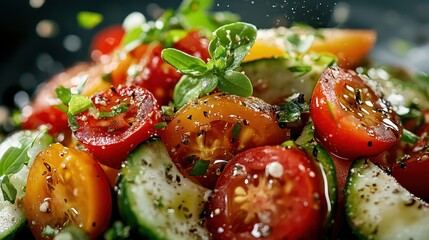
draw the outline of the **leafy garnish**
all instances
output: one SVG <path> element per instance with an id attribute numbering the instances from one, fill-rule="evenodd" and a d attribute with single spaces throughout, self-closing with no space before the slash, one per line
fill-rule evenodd
<path id="1" fill-rule="evenodd" d="M 8 201 L 12 203 L 15 203 L 17 194 L 17 190 L 11 182 L 10 184 L 9 178 L 8 176 L 4 176 L 1 182 L 1 187 L 2 193 L 4 200 Z"/>
<path id="2" fill-rule="evenodd" d="M 250 81 L 244 73 L 236 71 L 254 43 L 256 39 L 256 27 L 247 23 L 239 22 L 226 25 L 219 28 L 213 33 L 214 37 L 209 44 L 209 53 L 211 57 L 207 63 L 196 57 L 190 55 L 178 50 L 166 48 L 162 52 L 162 58 L 184 75 L 175 87 L 173 101 L 178 109 L 191 100 L 205 95 L 213 91 L 216 87 L 221 91 L 245 97 L 252 95 L 253 89 Z"/>
<path id="3" fill-rule="evenodd" d="M 401 140 L 405 142 L 413 145 L 414 144 L 419 140 L 419 137 L 410 131 L 404 128 L 403 131 L 403 133 L 401 137 Z"/>
<path id="4" fill-rule="evenodd" d="M 306 113 L 309 112 L 309 107 L 308 103 L 304 100 L 304 95 L 300 93 L 296 93 L 286 99 L 282 105 L 280 105 L 280 109 L 276 112 L 277 118 L 278 123 L 283 126 L 286 127 L 290 126 L 300 121 L 302 113 Z"/>
<path id="5" fill-rule="evenodd" d="M 24 164 L 27 164 L 30 158 L 28 154 L 29 149 L 32 147 L 36 140 L 38 140 L 40 135 L 44 133 L 44 131 L 40 131 L 36 136 L 32 135 L 28 136 L 23 136 L 19 139 L 20 145 L 18 146 L 10 146 L 3 154 L 0 160 L 0 176 L 14 174 L 18 172 L 22 168 Z"/>
<path id="6" fill-rule="evenodd" d="M 76 118 L 76 115 L 89 110 L 90 115 L 97 119 L 107 118 L 114 117 L 120 114 L 128 111 L 128 105 L 123 103 L 111 107 L 110 111 L 106 112 L 102 112 L 97 109 L 90 98 L 86 96 L 80 95 L 81 90 L 83 89 L 83 85 L 79 85 L 77 88 L 77 94 L 72 93 L 71 89 L 60 86 L 55 89 L 57 96 L 62 102 L 64 104 L 54 105 L 59 109 L 66 113 L 68 118 L 68 124 L 71 130 L 74 131 L 78 130 L 80 126 L 79 125 Z"/>
<path id="7" fill-rule="evenodd" d="M 122 240 L 129 239 L 131 234 L 131 227 L 127 225 L 125 225 L 120 221 L 115 221 L 111 227 L 106 231 L 104 235 L 104 239 L 109 240 Z"/>
<path id="8" fill-rule="evenodd" d="M 238 123 L 235 123 L 231 132 L 232 138 L 231 143 L 235 142 L 235 141 L 238 137 L 242 129 L 242 125 L 241 124 L 237 122 Z"/>
<path id="9" fill-rule="evenodd" d="M 77 14 L 77 21 L 79 25 L 80 26 L 87 29 L 92 29 L 103 21 L 103 15 L 99 13 L 87 11 L 82 11 Z"/>
<path id="10" fill-rule="evenodd" d="M 207 171 L 209 166 L 210 162 L 209 160 L 203 160 L 199 159 L 201 160 L 196 160 L 193 168 L 190 173 L 191 176 L 201 176 L 205 174 L 206 174 Z"/>

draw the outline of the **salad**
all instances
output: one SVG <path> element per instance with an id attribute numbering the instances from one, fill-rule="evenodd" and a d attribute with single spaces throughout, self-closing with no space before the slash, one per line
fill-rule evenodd
<path id="1" fill-rule="evenodd" d="M 29 105 L 22 110 L 16 131 L 5 137 L 0 144 L 0 239 L 336 239 L 424 239 L 429 233 L 428 175 L 429 77 L 393 67 L 377 65 L 366 58 L 376 41 L 377 34 L 369 29 L 317 29 L 301 24 L 270 29 L 259 29 L 251 23 L 241 22 L 238 15 L 228 12 L 210 12 L 211 0 L 184 0 L 177 10 L 167 10 L 156 20 L 148 21 L 139 13 L 131 13 L 120 26 L 107 27 L 94 37 L 91 48 L 92 59 L 74 65 L 41 84 Z"/>

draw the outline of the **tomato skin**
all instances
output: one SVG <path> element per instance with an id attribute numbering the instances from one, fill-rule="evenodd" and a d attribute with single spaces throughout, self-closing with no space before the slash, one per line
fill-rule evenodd
<path id="1" fill-rule="evenodd" d="M 268 104 L 259 99 L 251 97 L 245 98 L 234 95 L 216 93 L 201 98 L 191 102 L 181 108 L 167 127 L 160 132 L 161 137 L 167 148 L 172 159 L 184 175 L 206 187 L 213 189 L 225 163 L 229 160 L 237 153 L 253 147 L 265 145 L 274 145 L 279 144 L 290 138 L 290 131 L 279 127 L 276 121 L 276 117 L 271 105 Z M 198 177 L 191 174 L 195 161 L 200 159 L 211 161 L 207 173 Z M 241 130 L 235 138 L 231 135 L 235 124 L 240 124 Z"/>
<path id="2" fill-rule="evenodd" d="M 337 56 L 339 66 L 344 68 L 353 69 L 359 66 L 359 65 L 372 49 L 377 39 L 377 34 L 374 30 L 364 29 L 342 29 L 328 28 L 326 29 L 321 29 L 321 33 L 324 38 L 322 39 L 316 39 L 309 51 L 312 52 L 328 52 Z"/>
<path id="3" fill-rule="evenodd" d="M 116 89 L 114 88 L 94 95 L 91 99 L 95 107 L 102 112 L 110 112 L 112 107 L 122 104 L 126 104 L 129 109 L 125 112 L 113 117 L 97 119 L 87 111 L 81 113 L 76 116 L 79 127 L 74 133 L 74 135 L 100 163 L 113 168 L 119 169 L 123 161 L 134 148 L 140 143 L 155 135 L 155 124 L 161 121 L 161 112 L 156 100 L 150 92 L 143 88 L 136 86 L 120 86 Z"/>
<path id="4" fill-rule="evenodd" d="M 374 156 L 390 148 L 398 142 L 402 133 L 402 126 L 399 119 L 388 103 L 382 99 L 365 83 L 363 79 L 354 72 L 337 67 L 331 67 L 324 72 L 315 87 L 310 104 L 310 115 L 314 123 L 317 137 L 324 147 L 333 154 L 341 158 L 352 159 L 362 156 Z"/>
<path id="5" fill-rule="evenodd" d="M 95 34 L 91 42 L 90 46 L 91 58 L 97 62 L 102 55 L 109 54 L 120 45 L 122 39 L 125 34 L 125 30 L 123 29 L 121 25 L 113 25 L 106 27 L 101 30 Z"/>
<path id="6" fill-rule="evenodd" d="M 208 205 L 207 225 L 214 239 L 316 239 L 322 236 L 323 220 L 326 215 L 326 204 L 324 196 L 322 176 L 320 170 L 304 152 L 296 148 L 285 148 L 278 146 L 264 146 L 247 150 L 239 154 L 227 164 L 218 182 Z M 280 174 L 272 174 L 267 166 L 276 166 L 277 170 L 281 166 Z"/>
<path id="7" fill-rule="evenodd" d="M 208 50 L 209 43 L 208 39 L 201 36 L 197 30 L 192 31 L 188 32 L 186 36 L 178 41 L 179 42 L 174 43 L 173 48 L 177 49 L 194 56 L 199 58 L 206 62 L 207 62 L 210 57 Z"/>
<path id="8" fill-rule="evenodd" d="M 49 146 L 38 155 L 30 169 L 26 187 L 26 195 L 24 199 L 24 207 L 29 223 L 28 225 L 36 239 L 48 239 L 53 237 L 42 237 L 41 233 L 47 225 L 53 228 L 57 228 L 61 229 L 67 223 L 71 223 L 82 228 L 89 235 L 91 239 L 94 239 L 105 231 L 109 224 L 111 213 L 111 193 L 108 181 L 100 165 L 86 152 L 70 148 L 65 147 L 58 143 L 54 143 Z"/>
<path id="9" fill-rule="evenodd" d="M 429 173 L 428 175 L 429 167 L 429 123 L 427 120 L 424 124 L 420 126 L 416 132 L 420 137 L 419 141 L 411 147 L 405 148 L 405 152 L 403 156 L 397 161 L 393 165 L 392 170 L 392 174 L 400 184 L 412 193 L 417 196 L 425 200 L 429 200 L 429 187 L 427 183 L 429 182 Z"/>

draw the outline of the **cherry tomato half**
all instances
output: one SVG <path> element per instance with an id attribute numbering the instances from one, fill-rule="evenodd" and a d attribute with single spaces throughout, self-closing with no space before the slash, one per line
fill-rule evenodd
<path id="1" fill-rule="evenodd" d="M 229 160 L 237 153 L 256 146 L 280 144 L 289 138 L 289 130 L 280 128 L 277 123 L 275 114 L 272 107 L 268 104 L 259 99 L 251 97 L 245 98 L 234 95 L 228 95 L 219 93 L 215 93 L 201 98 L 191 102 L 181 108 L 176 114 L 174 119 L 169 123 L 167 127 L 160 132 L 161 137 L 167 148 L 171 157 L 181 171 L 188 177 L 198 182 L 204 186 L 213 189 L 216 183 L 217 179 L 225 164 Z M 199 160 L 209 161 L 209 165 L 207 171 L 202 174 L 192 174 L 193 170 Z"/>
<path id="2" fill-rule="evenodd" d="M 368 86 L 363 79 L 354 72 L 337 67 L 331 67 L 324 72 L 317 83 L 314 89 L 310 105 L 310 115 L 314 123 L 317 137 L 326 148 L 330 152 L 338 157 L 352 159 L 361 156 L 372 156 L 381 153 L 397 143 L 402 133 L 402 126 L 397 116 L 388 103 L 377 95 L 375 91 Z"/>
<path id="3" fill-rule="evenodd" d="M 208 205 L 207 225 L 214 239 L 318 239 L 322 235 L 323 221 L 326 215 L 326 202 L 324 197 L 323 180 L 320 170 L 304 152 L 296 148 L 285 148 L 278 146 L 263 146 L 242 152 L 229 162 L 222 174 Z"/>
<path id="4" fill-rule="evenodd" d="M 116 89 L 114 88 L 94 95 L 91 99 L 95 107 L 100 112 L 112 112 L 115 107 L 127 105 L 127 110 L 114 116 L 98 118 L 89 111 L 85 111 L 75 116 L 79 127 L 74 133 L 75 137 L 87 148 L 100 163 L 113 168 L 119 169 L 122 162 L 135 147 L 139 144 L 155 134 L 155 129 L 154 125 L 161 121 L 161 114 L 157 102 L 151 93 L 146 89 L 136 86 L 120 86 Z"/>
<path id="5" fill-rule="evenodd" d="M 111 214 L 111 193 L 109 183 L 100 165 L 87 152 L 65 147 L 58 143 L 49 146 L 40 153 L 36 158 L 30 169 L 26 187 L 26 195 L 24 199 L 24 204 L 25 210 L 28 220 L 28 225 L 34 235 L 37 239 L 48 239 L 53 237 L 42 237 L 42 232 L 44 228 L 48 226 L 54 229 L 60 230 L 68 224 L 72 224 L 81 228 L 93 239 L 100 235 L 108 226 Z"/>
<path id="6" fill-rule="evenodd" d="M 419 141 L 410 148 L 405 149 L 405 153 L 399 161 L 396 161 L 392 168 L 392 174 L 397 180 L 397 181 L 415 195 L 425 200 L 429 200 L 429 184 L 428 186 L 429 178 L 429 122 L 425 122 L 417 131 L 416 133 L 420 135 Z"/>
<path id="7" fill-rule="evenodd" d="M 112 25 L 102 29 L 102 30 L 96 33 L 93 38 L 90 45 L 91 57 L 94 60 L 98 60 L 102 55 L 109 54 L 120 45 L 122 39 L 125 34 L 125 30 L 123 29 L 121 25 Z"/>

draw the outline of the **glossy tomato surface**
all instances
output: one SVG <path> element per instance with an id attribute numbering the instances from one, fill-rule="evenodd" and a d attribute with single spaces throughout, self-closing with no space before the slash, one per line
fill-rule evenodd
<path id="1" fill-rule="evenodd" d="M 209 188 L 213 188 L 226 162 L 229 160 L 237 153 L 250 148 L 265 145 L 272 145 L 279 144 L 288 139 L 290 133 L 288 129 L 283 129 L 279 127 L 276 121 L 276 117 L 272 106 L 259 99 L 251 97 L 245 98 L 234 95 L 216 93 L 190 102 L 179 110 L 172 121 L 168 125 L 160 134 L 173 160 L 182 172 L 188 177 Z M 208 169 L 202 173 L 198 174 L 192 174 L 198 160 L 209 161 Z"/>
<path id="2" fill-rule="evenodd" d="M 73 224 L 81 228 L 93 239 L 100 235 L 107 229 L 110 219 L 112 203 L 109 183 L 100 165 L 87 152 L 65 147 L 58 143 L 55 143 L 43 150 L 36 158 L 30 169 L 26 187 L 26 195 L 24 199 L 24 205 L 30 229 L 37 239 L 48 239 L 53 237 L 42 237 L 42 232 L 44 228 L 48 226 L 54 229 L 60 230 L 68 224 Z"/>
<path id="3" fill-rule="evenodd" d="M 286 148 L 278 146 L 264 146 L 242 152 L 229 162 L 221 176 L 209 202 L 207 221 L 207 225 L 214 239 L 316 239 L 322 236 L 322 229 L 323 221 L 326 216 L 326 202 L 324 196 L 323 179 L 320 170 L 308 156 L 303 151 L 296 148 Z"/>
<path id="4" fill-rule="evenodd" d="M 352 71 L 337 67 L 331 67 L 324 72 L 315 86 L 310 105 L 310 115 L 314 123 L 316 134 L 321 143 L 333 154 L 341 158 L 353 159 L 362 156 L 371 156 L 376 155 L 390 148 L 398 142 L 402 133 L 402 126 L 399 119 L 388 103 L 384 100 L 369 86 L 365 83 L 364 79 Z"/>
<path id="5" fill-rule="evenodd" d="M 416 132 L 420 137 L 419 141 L 418 141 L 411 147 L 407 147 L 404 151 L 404 155 L 397 160 L 393 165 L 392 170 L 392 174 L 397 180 L 397 181 L 415 195 L 426 200 L 429 200 L 429 184 L 428 186 L 429 179 L 429 121 L 426 120 L 424 124 L 419 127 Z"/>
<path id="6" fill-rule="evenodd" d="M 98 112 L 112 112 L 115 107 L 122 106 L 126 106 L 127 110 L 114 116 L 98 118 L 90 111 L 86 111 L 81 113 L 76 116 L 77 123 L 79 127 L 74 133 L 75 137 L 85 146 L 100 163 L 113 168 L 119 169 L 122 162 L 135 147 L 139 144 L 155 134 L 155 124 L 161 121 L 161 114 L 156 100 L 148 90 L 137 86 L 120 86 L 95 95 L 91 99 Z"/>
<path id="7" fill-rule="evenodd" d="M 121 25 L 112 25 L 107 27 L 106 27 L 101 30 L 95 34 L 92 40 L 90 45 L 91 57 L 93 60 L 97 61 L 102 55 L 109 54 L 119 46 L 125 33 L 125 31 Z"/>

